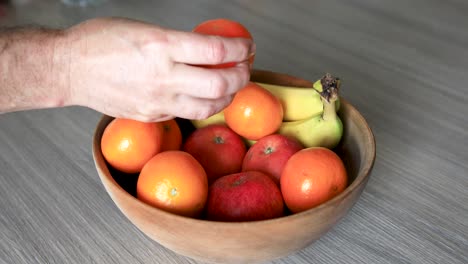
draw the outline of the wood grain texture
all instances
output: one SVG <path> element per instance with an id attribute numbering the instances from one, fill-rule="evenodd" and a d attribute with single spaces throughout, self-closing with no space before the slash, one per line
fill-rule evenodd
<path id="1" fill-rule="evenodd" d="M 64 7 L 58 0 L 41 0 L 8 8 L 6 17 L 0 18 L 0 26 L 32 24 L 63 27 L 97 16 L 123 16 L 138 19 L 181 30 L 190 30 L 196 24 L 209 18 L 226 17 L 242 21 L 251 31 L 257 44 L 256 67 L 285 73 L 313 80 L 328 70 L 343 79 L 342 95 L 366 117 L 376 137 L 377 157 L 371 178 L 359 201 L 343 221 L 325 236 L 307 249 L 273 263 L 468 263 L 468 89 L 466 84 L 468 80 L 468 3 L 461 0 L 370 1 L 339 0 L 317 1 L 296 0 L 284 1 L 222 1 L 196 0 L 135 1 L 109 0 L 100 6 L 84 9 Z M 165 249 L 142 234 L 116 208 L 100 182 L 92 160 L 91 146 L 92 132 L 101 114 L 79 107 L 66 108 L 3 114 L 0 118 L 0 263 L 198 263 Z"/>

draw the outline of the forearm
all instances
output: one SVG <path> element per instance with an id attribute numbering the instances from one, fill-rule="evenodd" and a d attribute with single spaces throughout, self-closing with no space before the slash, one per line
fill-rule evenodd
<path id="1" fill-rule="evenodd" d="M 98 18 L 82 22 L 64 30 L 48 30 L 36 28 L 9 30 L 0 30 L 0 113 L 22 110 L 77 105 L 87 107 L 111 116 L 129 118 L 145 121 L 154 121 L 176 116 L 192 119 L 204 119 L 221 110 L 231 102 L 233 94 L 248 83 L 250 75 L 248 64 L 248 54 L 254 53 L 252 43 L 249 39 L 216 37 L 165 29 L 149 23 L 121 18 Z M 217 70 L 194 66 L 222 64 L 230 62 L 239 62 L 235 67 Z"/>
<path id="2" fill-rule="evenodd" d="M 57 107 L 67 104 L 68 96 L 67 68 L 70 64 L 67 60 L 66 43 L 64 39 L 62 31 L 37 28 L 23 28 L 21 29 L 0 29 L 0 112 L 6 112 L 33 109 Z"/>

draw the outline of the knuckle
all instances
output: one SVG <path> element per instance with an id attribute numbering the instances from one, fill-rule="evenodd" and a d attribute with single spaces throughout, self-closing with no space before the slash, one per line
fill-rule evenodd
<path id="1" fill-rule="evenodd" d="M 240 67 L 238 67 L 240 84 L 242 86 L 241 88 L 245 86 L 250 80 L 250 71 L 249 67 L 246 62 L 245 65 L 240 65 Z"/>
<path id="2" fill-rule="evenodd" d="M 145 36 L 147 37 L 143 39 L 143 45 L 155 51 L 160 51 L 165 50 L 169 45 L 170 47 L 171 41 L 169 37 L 165 32 L 157 30 L 156 30 Z"/>
<path id="3" fill-rule="evenodd" d="M 211 116 L 216 113 L 216 109 L 213 106 L 209 105 L 210 106 L 202 107 L 200 108 L 196 111 L 191 114 L 193 114 L 192 118 L 198 120 L 205 119 Z"/>
<path id="4" fill-rule="evenodd" d="M 228 84 L 227 80 L 220 75 L 216 74 L 210 79 L 209 86 L 208 97 L 214 99 L 222 97 L 227 93 L 228 88 Z"/>
<path id="5" fill-rule="evenodd" d="M 150 103 L 149 100 L 142 104 L 141 104 L 138 110 L 138 112 L 142 117 L 148 121 L 150 121 L 156 117 L 160 115 L 161 109 L 156 105 L 158 104 Z"/>
<path id="6" fill-rule="evenodd" d="M 209 51 L 208 53 L 210 57 L 209 59 L 215 64 L 219 64 L 223 62 L 224 62 L 226 55 L 227 51 L 223 41 L 218 37 L 213 37 L 213 41 L 211 41 L 209 47 Z"/>
<path id="7" fill-rule="evenodd" d="M 166 88 L 170 85 L 167 79 L 161 76 L 160 78 L 151 78 L 151 82 L 150 80 L 147 89 L 146 87 L 148 97 L 145 99 L 157 99 L 166 95 L 166 94 L 163 92 L 169 90 Z"/>
<path id="8" fill-rule="evenodd" d="M 223 103 L 221 107 L 221 109 L 223 109 L 229 105 L 230 104 L 231 104 L 235 96 L 235 94 L 231 94 L 223 98 L 224 99 Z"/>
<path id="9" fill-rule="evenodd" d="M 151 115 L 152 111 L 152 110 L 148 109 L 150 108 L 146 106 L 140 106 L 142 105 L 138 106 L 137 112 L 143 117 L 146 117 Z"/>
<path id="10" fill-rule="evenodd" d="M 241 56 L 244 58 L 248 58 L 250 55 L 250 46 L 252 45 L 248 44 L 250 43 L 244 40 L 239 40 L 241 41 L 240 44 L 241 50 L 240 48 L 241 54 Z"/>
<path id="11" fill-rule="evenodd" d="M 142 116 L 140 119 L 140 121 L 147 123 L 152 122 L 153 120 L 151 116 Z"/>
<path id="12" fill-rule="evenodd" d="M 159 31 L 149 35 L 141 41 L 141 49 L 139 55 L 141 55 L 146 65 L 142 65 L 142 71 L 146 67 L 150 67 L 153 71 L 156 70 L 162 73 L 167 73 L 171 69 L 173 65 L 171 55 L 171 48 L 178 45 L 169 38 L 165 32 L 159 32 Z"/>
<path id="13" fill-rule="evenodd" d="M 208 116 L 204 111 L 198 110 L 197 111 L 192 113 L 191 118 L 195 120 L 201 120 L 207 118 Z"/>

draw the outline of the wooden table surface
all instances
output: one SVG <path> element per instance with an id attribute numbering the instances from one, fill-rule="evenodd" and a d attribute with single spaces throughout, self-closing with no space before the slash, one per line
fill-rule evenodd
<path id="1" fill-rule="evenodd" d="M 358 109 L 368 121 L 375 134 L 377 145 L 377 157 L 370 181 L 358 202 L 344 219 L 320 240 L 300 252 L 271 263 L 468 263 L 468 2 L 463 0 L 325 1 L 290 0 L 286 1 L 210 1 L 206 0 L 188 1 L 177 0 L 143 1 L 109 0 L 93 8 L 70 8 L 55 0 L 28 1 L 23 0 L 6 9 L 0 18 L 0 26 L 35 24 L 56 27 L 65 27 L 96 16 L 123 16 L 148 21 L 167 27 L 189 31 L 199 22 L 216 17 L 226 17 L 241 21 L 252 32 L 257 45 L 256 68 L 278 71 L 313 80 L 328 71 L 343 78 L 342 95 Z M 101 114 L 87 108 L 69 107 L 61 109 L 19 112 L 0 115 L 0 263 L 198 263 L 166 249 L 149 239 L 128 221 L 114 204 L 102 186 L 94 166 L 91 150 L 92 134 Z"/>

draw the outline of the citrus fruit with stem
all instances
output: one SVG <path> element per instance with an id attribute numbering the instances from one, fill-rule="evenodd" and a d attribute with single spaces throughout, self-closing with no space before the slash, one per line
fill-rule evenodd
<path id="1" fill-rule="evenodd" d="M 197 160 L 191 154 L 181 151 L 174 150 L 162 152 L 156 155 L 146 163 L 140 173 L 137 183 L 137 198 L 142 201 L 150 205 L 175 214 L 191 217 L 196 217 L 200 215 L 205 205 L 208 194 L 208 183 L 207 176 L 203 168 Z"/>

